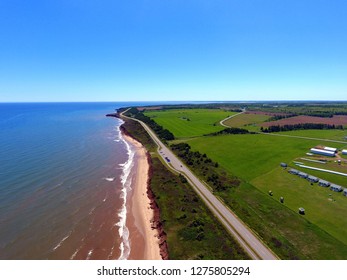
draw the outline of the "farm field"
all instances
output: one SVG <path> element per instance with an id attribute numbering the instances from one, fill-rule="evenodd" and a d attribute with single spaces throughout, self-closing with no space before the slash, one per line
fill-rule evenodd
<path id="1" fill-rule="evenodd" d="M 243 113 L 231 118 L 224 122 L 225 125 L 232 127 L 236 127 L 248 129 L 253 131 L 254 130 L 260 130 L 260 126 L 257 126 L 257 124 L 262 123 L 269 119 L 271 117 L 268 115 L 261 114 Z"/>
<path id="2" fill-rule="evenodd" d="M 295 130 L 293 131 L 278 132 L 273 134 L 280 134 L 291 135 L 295 136 L 308 137 L 333 140 L 341 141 L 345 141 L 347 146 L 347 139 L 344 137 L 347 137 L 347 130 Z M 331 143 L 330 146 L 332 145 Z"/>
<path id="3" fill-rule="evenodd" d="M 347 188 L 347 177 L 340 175 L 310 169 L 297 166 L 293 166 L 293 168 L 317 177 L 342 186 L 342 187 Z M 347 173 L 347 167 L 345 166 L 341 168 L 331 168 L 327 165 L 323 165 L 315 164 L 311 162 L 304 162 L 306 166 L 311 166 L 335 171 L 345 173 Z"/>
<path id="4" fill-rule="evenodd" d="M 265 112 L 269 114 L 274 115 L 294 114 L 305 115 L 315 113 L 319 115 L 321 114 L 326 115 L 332 115 L 337 112 L 342 112 L 347 113 L 346 103 L 344 102 L 338 104 L 323 104 L 303 103 L 299 106 L 292 104 L 282 104 L 279 106 L 273 107 L 275 106 L 270 106 L 266 108 L 262 106 L 259 106 L 260 104 L 251 107 L 252 112 L 256 111 L 264 113 Z"/>
<path id="5" fill-rule="evenodd" d="M 257 134 L 249 135 L 226 135 L 214 137 L 207 137 L 190 139 L 186 142 L 193 147 L 192 148 L 210 156 L 212 160 L 216 161 L 221 164 L 229 171 L 233 174 L 245 180 L 249 181 L 261 175 L 270 171 L 278 166 L 280 162 L 289 162 L 298 157 L 306 156 L 305 154 L 310 148 L 319 144 L 328 146 L 332 143 L 322 141 L 281 137 L 272 137 L 267 135 Z M 344 145 L 336 143 L 333 145 L 338 148 Z"/>
<path id="6" fill-rule="evenodd" d="M 280 197 L 284 197 L 284 205 L 297 212 L 299 207 L 305 208 L 305 218 L 318 225 L 336 238 L 347 244 L 347 219 L 345 219 L 343 214 L 336 214 L 339 213 L 346 213 L 347 209 L 347 198 L 340 193 L 333 192 L 327 188 L 318 186 L 318 184 L 311 185 L 310 182 L 295 175 L 290 174 L 283 168 L 277 167 L 268 173 L 258 177 L 251 181 L 252 184 L 261 190 L 266 194 L 270 189 L 273 193 L 272 199 L 279 201 Z"/>
<path id="7" fill-rule="evenodd" d="M 227 111 L 216 109 L 169 109 L 171 110 L 150 111 L 143 113 L 147 116 L 152 118 L 160 125 L 172 132 L 176 138 L 185 138 L 192 137 L 201 136 L 205 134 L 216 132 L 223 129 L 224 127 L 220 125 L 220 121 L 229 116 L 236 114 L 235 112 Z"/>
<path id="8" fill-rule="evenodd" d="M 290 125 L 306 123 L 324 124 L 333 125 L 340 125 L 347 126 L 347 116 L 345 115 L 335 115 L 331 118 L 316 117 L 310 116 L 300 115 L 302 116 L 298 116 L 282 119 L 277 121 L 265 122 L 260 125 L 266 127 L 273 126 L 277 126 Z"/>
<path id="9" fill-rule="evenodd" d="M 299 207 L 303 207 L 309 209 L 310 215 L 306 215 L 305 218 L 323 229 L 347 245 L 347 226 L 342 231 L 339 227 L 345 224 L 338 219 L 344 220 L 344 214 L 347 209 L 347 198 L 340 193 L 336 193 L 318 186 L 314 185 L 310 192 L 307 188 L 311 186 L 308 181 L 282 171 L 279 167 L 279 162 L 285 162 L 290 163 L 299 157 L 304 157 L 306 152 L 312 147 L 318 145 L 330 145 L 321 141 L 280 137 L 272 137 L 265 135 L 232 135 L 212 137 L 204 137 L 192 139 L 187 141 L 193 150 L 197 150 L 208 155 L 212 160 L 217 162 L 230 173 L 253 185 L 267 195 L 270 189 L 277 195 L 276 200 L 280 196 L 284 196 L 286 200 L 285 205 L 297 213 Z M 332 180 L 336 175 L 305 169 L 305 172 L 323 179 L 330 180 L 335 183 L 340 183 L 347 178 L 340 176 L 338 180 Z M 327 204 L 328 194 L 332 194 L 336 198 L 336 202 Z M 289 197 L 300 197 L 299 204 L 308 203 L 300 206 Z M 326 205 L 331 208 L 323 210 L 322 205 Z M 343 144 L 334 145 L 335 147 L 340 148 Z M 318 192 L 312 193 L 313 188 Z M 321 164 L 321 168 L 328 166 Z M 312 163 L 305 162 L 308 166 Z M 294 184 L 299 186 L 294 189 Z M 287 196 L 289 200 L 287 204 Z"/>

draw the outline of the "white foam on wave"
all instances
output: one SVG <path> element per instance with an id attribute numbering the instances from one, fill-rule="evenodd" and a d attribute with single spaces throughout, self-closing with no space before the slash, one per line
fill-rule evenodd
<path id="1" fill-rule="evenodd" d="M 121 120 L 119 120 L 120 122 L 120 124 L 114 127 L 116 128 L 114 129 L 116 132 L 120 132 L 120 126 L 125 122 Z"/>
<path id="2" fill-rule="evenodd" d="M 89 260 L 93 252 L 93 249 L 92 249 L 88 252 L 87 259 L 88 260 Z"/>
<path id="3" fill-rule="evenodd" d="M 115 177 L 108 177 L 104 178 L 106 181 L 113 182 L 115 179 Z"/>
<path id="4" fill-rule="evenodd" d="M 126 260 L 129 256 L 131 251 L 129 237 L 129 231 L 126 225 L 127 213 L 127 195 L 131 188 L 131 183 L 132 181 L 130 176 L 132 168 L 134 165 L 134 152 L 130 146 L 120 134 L 120 138 L 125 145 L 127 149 L 128 159 L 123 165 L 123 171 L 121 177 L 122 188 L 120 197 L 123 199 L 122 207 L 117 216 L 121 219 L 115 224 L 119 227 L 118 231 L 121 241 L 119 248 L 121 252 L 120 255 L 119 260 Z"/>
<path id="5" fill-rule="evenodd" d="M 89 215 L 92 215 L 96 208 L 97 207 L 94 207 L 90 210 Z"/>
<path id="6" fill-rule="evenodd" d="M 53 252 L 54 251 L 60 247 L 61 247 L 61 246 L 65 240 L 69 238 L 72 232 L 71 230 L 68 234 L 69 235 L 67 235 L 53 248 Z"/>
<path id="7" fill-rule="evenodd" d="M 70 260 L 73 260 L 79 251 L 81 247 L 77 249 L 70 258 Z"/>

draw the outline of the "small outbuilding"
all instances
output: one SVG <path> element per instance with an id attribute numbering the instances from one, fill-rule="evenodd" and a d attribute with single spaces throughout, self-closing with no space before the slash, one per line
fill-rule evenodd
<path id="1" fill-rule="evenodd" d="M 330 190 L 337 192 L 342 192 L 342 190 L 343 190 L 341 186 L 335 184 L 331 184 L 330 186 Z"/>
<path id="2" fill-rule="evenodd" d="M 308 175 L 307 180 L 311 182 L 312 183 L 316 183 L 320 180 L 316 177 L 311 175 Z"/>
<path id="3" fill-rule="evenodd" d="M 347 149 L 343 149 L 345 150 L 342 150 L 342 155 L 347 155 Z"/>
<path id="4" fill-rule="evenodd" d="M 292 168 L 288 170 L 289 173 L 295 175 L 296 175 L 300 172 L 298 170 L 294 169 L 292 169 Z"/>
<path id="5" fill-rule="evenodd" d="M 282 162 L 281 164 L 280 162 L 280 166 L 286 168 L 287 166 L 287 164 Z"/>
<path id="6" fill-rule="evenodd" d="M 322 187 L 329 187 L 330 186 L 330 182 L 320 179 L 318 182 L 318 185 Z"/>
<path id="7" fill-rule="evenodd" d="M 298 175 L 300 177 L 305 179 L 308 178 L 308 174 L 303 172 L 299 172 Z"/>
<path id="8" fill-rule="evenodd" d="M 305 209 L 301 207 L 299 209 L 299 214 L 304 215 L 305 215 Z"/>
<path id="9" fill-rule="evenodd" d="M 347 197 L 347 189 L 344 189 L 343 191 L 343 195 Z"/>

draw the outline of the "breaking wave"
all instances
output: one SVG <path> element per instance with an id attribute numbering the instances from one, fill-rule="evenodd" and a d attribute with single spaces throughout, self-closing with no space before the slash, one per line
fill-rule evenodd
<path id="1" fill-rule="evenodd" d="M 104 178 L 106 181 L 113 182 L 115 179 L 115 177 L 108 177 Z"/>
<path id="2" fill-rule="evenodd" d="M 130 146 L 120 134 L 120 138 L 125 145 L 127 150 L 128 159 L 123 165 L 123 171 L 121 177 L 121 181 L 122 187 L 120 196 L 123 202 L 120 212 L 118 213 L 118 217 L 120 218 L 119 222 L 115 224 L 120 228 L 118 230 L 121 241 L 119 248 L 120 250 L 120 255 L 119 260 L 126 260 L 129 256 L 131 248 L 130 247 L 129 235 L 129 231 L 126 225 L 127 213 L 127 197 L 128 193 L 131 189 L 131 184 L 132 180 L 130 176 L 132 168 L 134 164 L 134 152 Z"/>
<path id="3" fill-rule="evenodd" d="M 71 230 L 68 234 L 69 235 L 67 235 L 53 248 L 53 252 L 54 251 L 60 247 L 63 243 L 65 240 L 69 238 L 72 232 Z"/>

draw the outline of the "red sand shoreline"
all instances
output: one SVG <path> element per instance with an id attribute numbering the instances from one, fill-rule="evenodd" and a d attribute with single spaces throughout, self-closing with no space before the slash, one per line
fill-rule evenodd
<path id="1" fill-rule="evenodd" d="M 129 259 L 138 260 L 161 260 L 162 258 L 160 252 L 158 234 L 158 230 L 152 226 L 154 215 L 154 211 L 151 207 L 151 201 L 147 195 L 149 176 L 149 165 L 145 148 L 137 141 L 133 138 L 129 136 L 126 132 L 122 131 L 124 139 L 130 144 L 135 151 L 135 164 L 133 168 L 134 174 L 132 185 L 133 188 L 130 202 L 128 206 L 129 212 L 127 222 L 127 226 L 130 232 L 130 236 L 131 250 Z"/>

